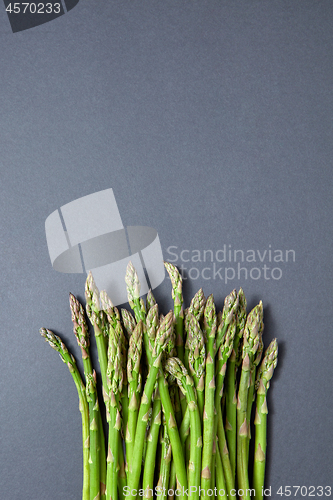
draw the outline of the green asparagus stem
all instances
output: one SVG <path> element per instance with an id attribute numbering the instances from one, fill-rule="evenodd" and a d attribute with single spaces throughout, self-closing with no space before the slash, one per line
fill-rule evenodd
<path id="1" fill-rule="evenodd" d="M 206 371 L 205 384 L 205 397 L 203 417 L 203 440 L 202 461 L 201 484 L 202 494 L 203 498 L 208 498 L 207 492 L 212 486 L 212 461 L 214 437 L 214 407 L 215 385 L 215 340 L 217 319 L 213 296 L 214 295 L 210 295 L 207 300 L 204 312 L 204 332 L 207 343 Z"/>
<path id="2" fill-rule="evenodd" d="M 157 331 L 153 350 L 151 354 L 151 360 L 149 373 L 146 382 L 141 400 L 137 423 L 132 459 L 129 464 L 128 481 L 128 485 L 131 491 L 137 489 L 139 481 L 141 469 L 141 462 L 143 451 L 146 428 L 149 417 L 149 411 L 154 388 L 160 368 L 162 353 L 166 348 L 171 334 L 173 315 L 171 311 L 164 319 Z M 130 495 L 130 497 L 135 498 L 135 496 Z"/>
<path id="3" fill-rule="evenodd" d="M 171 384 L 169 387 L 170 397 L 173 405 L 176 421 L 178 427 L 180 427 L 182 420 L 182 414 L 179 390 L 178 385 L 174 384 L 176 385 Z M 176 355 L 176 352 L 172 353 Z M 186 414 L 186 410 L 185 408 L 185 412 Z"/>
<path id="4" fill-rule="evenodd" d="M 70 294 L 69 299 L 73 325 L 73 330 L 81 350 L 86 381 L 87 400 L 89 408 L 90 426 L 90 499 L 94 500 L 99 493 L 103 499 L 106 484 L 105 447 L 104 431 L 102 425 L 101 412 L 100 414 L 96 386 L 96 374 L 92 367 L 89 349 L 90 341 L 88 327 L 85 319 L 83 307 L 74 295 Z"/>
<path id="5" fill-rule="evenodd" d="M 187 338 L 189 334 L 189 323 L 190 315 L 194 316 L 199 323 L 201 321 L 203 314 L 206 300 L 202 289 L 199 289 L 192 299 L 189 308 L 185 312 L 184 327 Z M 184 362 L 186 369 L 189 369 L 188 362 L 188 343 L 185 346 L 185 353 Z"/>
<path id="6" fill-rule="evenodd" d="M 189 311 L 186 317 L 188 325 L 188 334 L 186 342 L 188 353 L 188 364 L 190 373 L 193 378 L 197 394 L 198 407 L 201 421 L 202 420 L 204 403 L 204 391 L 205 369 L 206 351 L 203 333 L 202 332 L 198 320 Z"/>
<path id="7" fill-rule="evenodd" d="M 78 392 L 82 422 L 83 461 L 83 479 L 82 500 L 90 500 L 90 493 L 89 460 L 89 413 L 85 387 L 77 367 L 74 357 L 69 353 L 67 348 L 59 336 L 55 335 L 52 331 L 41 327 L 40 333 L 54 350 L 58 352 L 63 362 L 67 365 L 72 376 Z"/>
<path id="8" fill-rule="evenodd" d="M 227 500 L 228 498 L 226 482 L 225 481 L 223 468 L 220 451 L 219 446 L 217 446 L 216 455 L 216 477 L 217 499 L 220 500 Z"/>
<path id="9" fill-rule="evenodd" d="M 169 486 L 173 491 L 175 487 L 170 477 L 171 471 L 171 458 L 172 454 L 170 441 L 167 430 L 167 427 L 164 422 L 163 427 L 163 436 L 161 450 L 161 460 L 160 471 L 158 480 L 157 485 L 157 490 L 159 494 L 159 500 L 166 500 L 168 497 L 168 492 Z M 172 483 L 168 484 L 170 480 Z"/>
<path id="10" fill-rule="evenodd" d="M 263 351 L 263 345 L 262 336 L 264 327 L 263 318 L 263 310 L 262 306 L 259 310 L 260 315 L 259 322 L 259 329 L 258 333 L 259 337 L 259 343 L 256 355 L 253 362 L 250 372 L 250 384 L 248 394 L 247 419 L 250 424 L 251 421 L 252 409 L 254 398 L 254 394 L 256 374 L 256 370 L 261 360 Z M 249 424 L 248 440 L 247 445 L 247 464 L 249 459 L 249 445 L 251 437 L 251 429 Z"/>
<path id="11" fill-rule="evenodd" d="M 196 366 L 191 368 L 189 360 L 191 344 L 191 338 L 197 338 L 199 343 L 198 346 L 201 345 L 203 335 L 199 324 L 199 330 L 198 325 L 202 318 L 206 301 L 202 288 L 201 287 L 192 299 L 189 307 L 185 312 L 185 318 L 184 325 L 186 337 L 184 360 L 184 364 L 187 370 L 192 374 L 197 392 L 198 405 L 201 419 L 202 420 L 203 415 L 204 399 L 205 377 L 205 367 L 200 374 L 200 363 L 202 356 L 206 356 L 205 348 L 201 350 L 199 358 L 196 355 Z M 185 445 L 185 451 L 186 463 L 188 463 L 189 457 L 189 438 L 188 438 Z M 192 372 L 193 369 L 197 369 L 197 374 L 199 378 L 198 380 Z M 191 321 L 192 315 L 196 321 Z M 185 399 L 184 395 L 180 394 L 182 398 Z M 195 345 L 191 347 L 195 350 Z M 191 332 L 191 328 L 195 330 Z M 203 363 L 205 366 L 205 359 Z"/>
<path id="12" fill-rule="evenodd" d="M 175 382 L 173 378 L 171 382 L 169 377 L 168 379 L 169 385 L 169 392 L 170 398 L 174 412 L 176 423 L 178 430 L 181 426 L 182 420 L 182 413 L 180 399 L 179 388 L 177 382 Z M 171 456 L 171 462 L 169 474 L 169 488 L 176 490 L 176 471 L 175 462 Z M 186 399 L 182 392 L 181 394 L 184 399 L 186 406 L 185 414 L 186 414 L 187 408 Z M 188 463 L 186 459 L 186 468 Z M 165 421 L 163 426 L 166 427 Z M 176 351 L 172 354 L 176 355 Z"/>
<path id="13" fill-rule="evenodd" d="M 249 483 L 247 457 L 247 448 L 249 432 L 249 423 L 247 420 L 248 392 L 250 384 L 250 375 L 254 359 L 256 355 L 260 342 L 260 338 L 259 334 L 262 303 L 260 302 L 248 315 L 244 331 L 243 349 L 242 356 L 243 361 L 237 403 L 237 474 L 238 486 L 244 493 L 240 500 L 250 500 Z"/>
<path id="14" fill-rule="evenodd" d="M 98 421 L 100 441 L 100 451 L 99 455 L 100 461 L 100 500 L 106 500 L 106 445 L 104 431 L 103 422 L 101 416 L 101 408 L 99 414 L 100 417 Z"/>
<path id="15" fill-rule="evenodd" d="M 266 397 L 274 370 L 277 364 L 278 348 L 276 339 L 273 339 L 266 351 L 257 375 L 256 385 L 257 389 L 256 414 L 254 422 L 255 426 L 255 452 L 254 459 L 253 484 L 255 491 L 255 500 L 263 500 L 263 492 L 265 475 L 266 455 L 266 450 L 267 444 L 266 440 L 267 426 L 267 413 L 268 413 Z"/>
<path id="16" fill-rule="evenodd" d="M 128 400 L 129 398 L 129 410 L 125 442 L 126 440 L 126 453 L 127 467 L 131 463 L 133 452 L 139 405 L 139 397 L 140 397 L 138 389 L 139 382 L 140 364 L 142 352 L 143 324 L 141 319 L 134 329 L 129 342 L 129 346 L 127 366 L 127 374 L 129 385 Z"/>
<path id="17" fill-rule="evenodd" d="M 201 423 L 196 398 L 194 391 L 194 383 L 183 364 L 178 358 L 169 358 L 164 367 L 166 371 L 175 377 L 180 388 L 186 397 L 190 415 L 190 437 L 191 441 L 190 452 L 190 457 L 188 469 L 188 481 L 189 493 L 188 498 L 191 500 L 199 500 L 199 495 L 201 464 L 202 436 Z"/>
<path id="18" fill-rule="evenodd" d="M 223 391 L 224 380 L 226 371 L 227 363 L 232 351 L 234 338 L 236 331 L 236 319 L 234 314 L 229 324 L 228 323 L 230 316 L 226 314 L 222 315 L 222 320 L 218 328 L 217 336 L 220 340 L 220 346 L 218 352 L 216 367 L 216 380 L 215 403 L 215 407 L 217 414 L 215 418 L 215 435 L 217 432 L 218 438 L 218 447 L 223 468 L 222 473 L 224 474 L 228 495 L 231 495 L 231 490 L 235 488 L 235 483 L 231 466 L 224 429 L 221 407 L 221 402 Z"/>
<path id="19" fill-rule="evenodd" d="M 168 262 L 164 262 L 165 267 L 169 275 L 171 281 L 172 289 L 172 297 L 174 301 L 174 311 L 176 331 L 176 340 L 177 354 L 178 358 L 182 361 L 184 360 L 184 351 L 183 328 L 183 323 L 184 317 L 183 308 L 182 279 L 181 275 L 176 266 Z"/>
<path id="20" fill-rule="evenodd" d="M 107 462 L 107 472 L 106 495 L 107 500 L 118 500 L 118 470 L 120 470 L 119 457 L 121 445 L 120 434 L 121 425 L 120 404 L 120 396 L 122 389 L 124 374 L 122 356 L 121 337 L 116 330 L 115 331 L 110 324 L 109 335 L 108 362 L 107 371 L 108 394 L 107 417 L 109 424 L 109 442 Z M 119 487 L 120 492 L 123 490 Z"/>
<path id="21" fill-rule="evenodd" d="M 181 424 L 179 431 L 180 439 L 183 446 L 184 446 L 186 439 L 189 434 L 190 428 L 190 415 L 188 407 L 187 408 L 187 409 Z"/>
<path id="22" fill-rule="evenodd" d="M 182 282 L 182 277 L 179 271 L 176 266 L 168 262 L 164 262 L 165 267 L 169 275 L 171 281 L 172 289 L 172 297 L 174 301 L 174 315 L 175 319 L 176 341 L 177 357 L 184 363 L 184 316 L 183 305 Z M 177 424 L 186 411 L 186 399 L 182 397 L 180 399 L 178 393 L 178 399 L 180 400 L 181 412 L 177 418 L 177 411 L 175 414 Z"/>
<path id="23" fill-rule="evenodd" d="M 168 390 L 168 385 L 163 374 L 158 378 L 158 383 L 167 429 L 171 444 L 173 459 L 174 460 L 176 469 L 178 486 L 182 493 L 187 487 L 187 477 L 182 446 L 177 426 L 173 409 Z M 180 498 L 184 497 L 181 493 Z"/>
<path id="24" fill-rule="evenodd" d="M 90 442 L 90 454 L 89 458 L 90 472 L 90 500 L 99 500 L 101 495 L 100 480 L 100 444 L 99 431 L 100 429 L 98 423 L 100 416 L 96 387 L 96 373 L 94 370 L 92 374 L 87 374 L 86 387 L 86 391 L 89 410 L 89 420 Z"/>
<path id="25" fill-rule="evenodd" d="M 123 448 L 122 443 L 121 435 L 119 432 L 119 444 L 118 442 L 119 451 L 118 458 L 119 456 L 118 465 L 119 463 L 118 478 L 118 494 L 120 498 L 120 500 L 126 500 L 126 497 L 124 488 L 125 488 L 127 484 L 126 477 L 126 464 L 125 464 Z"/>
<path id="26" fill-rule="evenodd" d="M 100 309 L 100 300 L 99 291 L 95 283 L 91 272 L 89 272 L 86 282 L 85 289 L 85 295 L 87 304 L 86 309 L 87 315 L 93 326 L 94 330 L 98 354 L 98 358 L 101 372 L 103 391 L 103 398 L 108 393 L 107 380 L 106 374 L 108 361 L 107 360 L 107 346 L 106 337 L 104 337 L 105 317 L 104 313 Z"/>
<path id="27" fill-rule="evenodd" d="M 119 348 L 119 358 L 120 368 L 122 376 L 121 383 L 122 390 L 119 391 L 118 409 L 121 414 L 122 430 L 124 436 L 126 431 L 128 416 L 128 408 L 127 385 L 128 387 L 126 361 L 127 353 L 127 341 L 122 326 L 118 309 L 113 304 L 111 300 L 105 291 L 100 292 L 100 299 L 107 318 L 107 334 L 109 339 L 114 338 L 115 345 Z M 118 487 L 121 498 L 123 498 L 123 489 L 126 484 L 126 480 L 124 455 L 121 438 L 121 432 L 118 432 L 118 438 L 119 442 L 118 447 Z M 112 347 L 111 340 L 109 340 L 109 354 Z"/>
<path id="28" fill-rule="evenodd" d="M 164 377 L 163 373 L 160 373 L 158 380 L 158 386 L 165 418 L 168 433 L 172 448 L 172 453 L 177 472 L 177 477 L 180 487 L 186 489 L 187 485 L 187 477 L 185 465 L 185 461 L 183 453 L 183 449 L 178 430 L 175 418 L 175 416 L 168 389 L 168 385 Z M 147 315 L 147 327 L 144 332 L 144 343 L 147 360 L 149 366 L 153 364 L 152 354 L 158 322 L 158 307 L 156 303 L 149 311 Z M 173 318 L 172 311 L 167 316 Z"/>
<path id="29" fill-rule="evenodd" d="M 223 394 L 224 381 L 226 370 L 227 362 L 230 358 L 232 351 L 236 328 L 235 316 L 239 304 L 236 290 L 234 290 L 225 298 L 223 310 L 219 318 L 216 340 L 216 347 L 218 351 L 217 368 L 217 387 L 215 393 L 215 408 L 217 413 L 215 423 L 218 436 L 218 444 L 223 471 L 228 492 L 230 494 L 235 485 L 235 475 L 232 469 L 229 452 L 226 440 L 222 417 L 222 413 L 221 402 Z"/>
<path id="30" fill-rule="evenodd" d="M 216 458 L 221 460 L 222 466 L 222 470 L 218 473 L 223 476 L 223 482 L 225 486 L 227 493 L 232 496 L 231 490 L 235 488 L 235 483 L 231 466 L 228 448 L 224 429 L 221 405 L 217 407 L 216 421 L 217 419 L 217 435 L 218 439 L 217 446 Z M 218 464 L 216 462 L 216 468 L 218 468 Z"/>
<path id="31" fill-rule="evenodd" d="M 185 445 L 190 432 L 190 413 L 187 405 L 185 414 L 179 428 L 179 435 L 182 448 L 184 454 L 185 449 Z M 170 476 L 169 489 L 174 490 L 176 489 L 176 471 L 175 462 L 173 459 L 171 463 Z M 169 495 L 169 500 L 171 500 L 171 495 Z M 172 494 L 172 499 L 174 496 Z"/>
<path id="32" fill-rule="evenodd" d="M 171 465 L 169 471 L 169 489 L 168 494 L 162 495 L 165 497 L 163 498 L 168 498 L 168 500 L 174 500 L 177 481 L 176 474 L 176 468 L 174 460 L 172 460 L 172 452 L 171 455 Z M 164 427 L 165 427 L 166 430 L 166 424 Z"/>
<path id="33" fill-rule="evenodd" d="M 235 479 L 236 463 L 237 422 L 237 384 L 236 380 L 238 363 L 239 353 L 242 338 L 246 320 L 246 299 L 241 287 L 235 299 L 235 291 L 232 292 L 233 297 L 237 303 L 238 306 L 236 312 L 236 334 L 234 340 L 233 350 L 229 359 L 226 376 L 226 431 L 227 443 L 230 457 L 230 461 L 234 479 Z"/>
<path id="34" fill-rule="evenodd" d="M 162 410 L 160 397 L 157 389 L 155 394 L 151 419 L 151 423 L 147 440 L 147 446 L 145 458 L 145 463 L 142 484 L 142 488 L 144 491 L 143 497 L 147 499 L 151 498 L 153 496 L 152 494 L 154 482 L 154 477 L 156 454 L 161 423 Z"/>

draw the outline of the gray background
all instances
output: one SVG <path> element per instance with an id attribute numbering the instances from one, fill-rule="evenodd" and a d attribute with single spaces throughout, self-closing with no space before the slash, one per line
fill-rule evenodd
<path id="1" fill-rule="evenodd" d="M 332 272 L 332 61 L 333 7 L 331 1 L 219 1 L 124 0 L 118 1 L 82 0 L 70 13 L 40 27 L 14 34 L 0 4 L 0 76 L 1 267 L 0 420 L 0 499 L 80 499 L 82 481 L 80 417 L 75 389 L 67 369 L 37 332 L 44 325 L 63 335 L 72 351 L 79 357 L 72 332 L 67 292 L 83 296 L 84 276 L 59 274 L 50 267 L 43 222 L 52 211 L 77 198 L 112 186 L 124 225 L 147 225 L 157 229 L 165 256 L 170 245 L 183 249 L 216 250 L 230 244 L 233 249 L 295 249 L 297 262 L 280 265 L 284 276 L 279 280 L 235 280 L 227 285 L 219 280 L 186 282 L 187 297 L 203 285 L 206 295 L 213 291 L 219 306 L 231 288 L 243 286 L 251 307 L 262 297 L 265 308 L 265 345 L 276 335 L 280 343 L 280 360 L 269 398 L 269 463 L 267 481 L 274 494 L 280 485 L 332 485 Z M 167 279 L 156 292 L 159 299 L 170 293 Z M 165 309 L 172 305 L 168 298 Z"/>

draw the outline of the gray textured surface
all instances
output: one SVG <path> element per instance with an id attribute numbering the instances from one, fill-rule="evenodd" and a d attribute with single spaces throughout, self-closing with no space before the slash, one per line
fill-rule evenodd
<path id="1" fill-rule="evenodd" d="M 65 366 L 37 333 L 41 325 L 63 334 L 70 348 L 78 355 L 71 329 L 68 291 L 83 297 L 83 276 L 59 274 L 50 267 L 43 222 L 50 213 L 72 200 L 112 186 L 124 225 L 147 225 L 157 229 L 166 259 L 170 245 L 185 250 L 243 249 L 295 251 L 295 262 L 281 263 L 282 279 L 212 280 L 200 278 L 187 285 L 188 295 L 203 285 L 205 293 L 213 292 L 219 304 L 231 288 L 243 286 L 251 306 L 261 297 L 265 305 L 266 343 L 275 335 L 280 341 L 280 360 L 270 397 L 269 483 L 274 493 L 280 485 L 331 485 L 333 395 L 332 354 L 332 159 L 333 9 L 331 1 L 154 1 L 149 0 L 118 1 L 82 0 L 71 12 L 52 22 L 24 32 L 13 34 L 0 4 L 1 78 L 0 106 L 1 240 L 0 266 L 2 272 L 0 378 L 0 487 L 2 499 L 79 499 L 81 490 L 80 421 L 74 385 Z M 159 299 L 169 292 L 167 280 L 156 290 Z M 191 263 L 201 272 L 209 263 Z M 246 263 L 248 271 L 263 264 Z"/>

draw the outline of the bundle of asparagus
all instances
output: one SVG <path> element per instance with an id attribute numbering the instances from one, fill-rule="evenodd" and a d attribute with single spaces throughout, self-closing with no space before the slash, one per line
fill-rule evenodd
<path id="1" fill-rule="evenodd" d="M 273 339 L 263 356 L 263 307 L 261 301 L 247 316 L 245 296 L 241 288 L 238 293 L 234 290 L 226 297 L 222 311 L 217 314 L 212 294 L 206 300 L 201 289 L 196 293 L 187 309 L 183 310 L 182 278 L 177 268 L 169 263 L 164 263 L 171 280 L 174 309 L 165 316 L 159 313 L 158 306 L 150 290 L 144 302 L 140 295 L 140 286 L 137 274 L 132 264 L 128 265 L 126 276 L 129 303 L 134 313 L 122 308 L 121 315 L 105 292 L 99 292 L 90 273 L 86 282 L 86 313 L 93 327 L 97 347 L 102 386 L 103 402 L 99 405 L 96 372 L 93 368 L 89 351 L 89 332 L 83 307 L 71 293 L 70 305 L 75 336 L 82 353 L 84 381 L 72 356 L 61 339 L 48 329 L 43 328 L 39 331 L 67 365 L 77 387 L 82 418 L 83 464 L 83 500 L 118 500 L 154 497 L 171 500 L 176 496 L 193 500 L 214 496 L 222 500 L 230 496 L 242 500 L 263 500 L 266 454 L 267 391 L 277 362 L 277 341 Z M 250 446 L 251 421 L 255 426 L 254 452 Z M 104 410 L 109 434 L 106 440 L 102 415 Z"/>

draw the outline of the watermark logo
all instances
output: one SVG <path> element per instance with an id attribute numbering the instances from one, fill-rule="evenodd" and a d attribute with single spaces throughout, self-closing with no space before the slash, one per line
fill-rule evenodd
<path id="1" fill-rule="evenodd" d="M 228 496 L 234 498 L 255 497 L 255 488 L 241 489 L 236 489 L 234 488 L 227 492 L 222 488 L 218 490 L 217 487 L 211 488 L 206 490 L 203 488 L 195 486 L 191 486 L 187 488 L 184 487 L 175 489 L 171 488 L 168 489 L 161 486 L 157 486 L 153 489 L 149 487 L 145 489 L 132 489 L 128 486 L 123 487 L 123 493 L 124 497 L 131 496 L 136 496 L 148 498 L 152 498 L 155 492 L 156 498 L 163 496 L 174 497 L 176 498 L 181 497 L 190 497 L 196 493 L 199 497 L 203 496 L 216 498 L 217 496 L 222 497 Z M 261 497 L 266 496 L 267 497 L 272 495 L 272 489 L 271 487 L 264 489 L 262 486 L 261 493 Z"/>
<path id="2" fill-rule="evenodd" d="M 4 0 L 4 4 L 13 33 L 19 32 L 25 30 L 35 27 L 53 20 L 63 15 L 74 8 L 79 2 L 79 0 L 50 0 L 17 2 L 13 2 L 8 0 Z"/>
<path id="3" fill-rule="evenodd" d="M 162 249 L 157 231 L 153 228 L 144 226 L 128 226 L 124 228 L 112 188 L 110 188 L 75 200 L 63 206 L 49 215 L 45 222 L 46 239 L 52 266 L 56 271 L 66 273 L 83 273 L 91 271 L 97 286 L 101 290 L 106 290 L 115 306 L 127 302 L 127 292 L 124 279 L 128 262 L 132 262 L 138 274 L 141 285 L 141 295 L 147 294 L 149 288 L 153 289 L 162 283 L 165 277 L 165 272 Z"/>
<path id="4" fill-rule="evenodd" d="M 285 266 L 295 262 L 296 258 L 295 250 L 291 249 L 276 249 L 270 244 L 265 249 L 236 249 L 230 244 L 224 244 L 218 250 L 206 249 L 202 250 L 196 249 L 182 249 L 177 246 L 168 246 L 166 260 L 176 264 L 182 273 L 184 280 L 188 277 L 192 280 L 202 279 L 205 280 L 219 280 L 227 284 L 233 281 L 260 280 L 266 280 L 279 281 L 283 275 L 283 271 Z"/>

